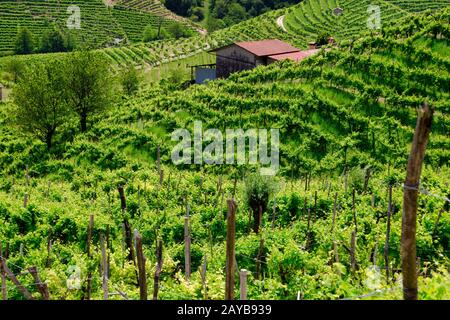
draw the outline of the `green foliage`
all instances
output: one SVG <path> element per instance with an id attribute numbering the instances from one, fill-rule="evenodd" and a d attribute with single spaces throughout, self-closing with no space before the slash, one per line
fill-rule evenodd
<path id="1" fill-rule="evenodd" d="M 45 142 L 50 150 L 52 144 L 52 140 L 54 135 L 60 127 L 67 119 L 68 110 L 67 101 L 67 83 L 65 78 L 64 67 L 62 61 L 54 61 L 53 63 L 44 65 L 35 65 L 27 69 L 23 76 L 19 80 L 13 94 L 14 106 L 13 113 L 15 117 L 15 123 L 24 130 L 34 134 Z"/>
<path id="2" fill-rule="evenodd" d="M 84 50 L 77 52 L 71 53 L 67 58 L 66 70 L 68 87 L 70 89 L 68 94 L 69 106 L 80 118 L 80 127 L 82 132 L 87 131 L 87 125 L 88 117 L 105 109 L 111 104 L 112 98 L 112 91 L 114 86 L 113 79 L 109 70 L 109 66 L 99 54 L 93 51 L 88 51 Z"/>
<path id="3" fill-rule="evenodd" d="M 34 37 L 30 30 L 28 28 L 24 27 L 19 27 L 15 42 L 15 53 L 18 54 L 29 54 L 33 52 L 35 43 L 34 42 Z"/>
<path id="4" fill-rule="evenodd" d="M 316 43 L 320 46 L 326 45 L 328 44 L 328 40 L 330 37 L 330 36 L 327 32 L 323 32 L 319 34 L 316 40 Z"/>
<path id="5" fill-rule="evenodd" d="M 121 84 L 125 94 L 129 96 L 136 94 L 139 89 L 141 81 L 141 77 L 139 73 L 134 66 L 130 65 L 129 67 L 122 72 Z"/>
<path id="6" fill-rule="evenodd" d="M 64 33 L 57 29 L 51 30 L 46 30 L 42 36 L 40 43 L 39 52 L 43 53 L 58 52 L 72 51 L 76 45 L 76 41 L 72 33 Z"/>
<path id="7" fill-rule="evenodd" d="M 16 59 L 11 59 L 4 63 L 2 70 L 10 75 L 12 82 L 17 83 L 19 79 L 23 76 L 23 74 L 25 71 L 25 65 L 22 60 Z"/>
<path id="8" fill-rule="evenodd" d="M 160 299 L 205 299 L 199 266 L 207 260 L 207 299 L 223 299 L 226 243 L 226 198 L 233 193 L 237 204 L 236 225 L 236 260 L 239 267 L 249 270 L 248 295 L 250 299 L 296 299 L 298 293 L 304 299 L 402 299 L 400 248 L 403 201 L 402 183 L 416 119 L 416 108 L 426 98 L 436 109 L 420 185 L 431 193 L 419 195 L 417 218 L 417 254 L 420 259 L 419 292 L 420 299 L 448 299 L 448 272 L 450 241 L 448 207 L 442 197 L 448 197 L 449 156 L 448 149 L 448 59 L 439 54 L 448 50 L 447 38 L 427 49 L 428 40 L 437 41 L 427 22 L 434 19 L 446 27 L 449 11 L 423 15 L 410 22 L 408 17 L 382 34 L 364 37 L 339 49 L 325 51 L 300 63 L 284 62 L 234 75 L 228 79 L 186 89 L 168 84 L 155 85 L 115 104 L 92 118 L 92 125 L 81 135 L 71 121 L 63 126 L 67 143 L 61 148 L 48 153 L 43 142 L 24 136 L 23 131 L 9 125 L 11 104 L 3 104 L 0 113 L 0 240 L 10 249 L 8 261 L 18 275 L 27 266 L 36 265 L 53 299 L 82 299 L 84 288 L 76 289 L 66 284 L 86 283 L 87 275 L 92 274 L 92 299 L 101 299 L 103 295 L 100 275 L 97 270 L 101 257 L 100 234 L 109 235 L 110 288 L 126 293 L 131 300 L 139 298 L 135 264 L 126 260 L 127 252 L 123 248 L 123 218 L 117 186 L 124 184 L 129 224 L 143 235 L 148 286 L 154 274 L 156 240 L 163 239 L 163 269 L 160 279 Z M 234 183 L 235 168 L 223 167 L 173 166 L 170 157 L 170 133 L 177 128 L 190 128 L 195 119 L 202 119 L 208 128 L 281 128 L 281 166 L 274 191 L 269 180 L 254 173 Z M 184 217 L 186 204 L 190 204 L 193 272 L 189 282 L 184 277 Z M 384 245 L 387 225 L 387 184 L 393 184 L 391 227 L 388 253 L 392 275 L 388 280 L 385 275 Z M 257 234 L 251 232 L 253 203 L 264 203 L 266 208 Z M 352 272 L 349 250 L 355 212 L 357 221 L 356 254 L 358 268 Z M 94 212 L 95 218 L 90 257 L 86 254 L 88 217 Z M 155 163 L 157 146 L 161 146 L 163 178 L 161 185 Z M 21 293 L 8 281 L 8 299 L 23 299 Z M 28 277 L 20 274 L 20 278 L 38 300 L 40 295 Z M 362 188 L 369 166 L 371 173 L 366 192 Z M 344 193 L 344 173 L 348 172 L 348 192 Z M 74 265 L 80 270 L 79 279 L 71 276 Z M 332 229 L 335 193 L 337 198 L 335 221 Z M 30 178 L 29 185 L 23 175 L 27 165 Z M 23 207 L 24 193 L 30 195 L 27 207 Z M 354 211 L 351 195 L 356 188 Z M 244 172 L 255 168 L 241 166 Z M 51 239 L 52 251 L 46 250 Z"/>

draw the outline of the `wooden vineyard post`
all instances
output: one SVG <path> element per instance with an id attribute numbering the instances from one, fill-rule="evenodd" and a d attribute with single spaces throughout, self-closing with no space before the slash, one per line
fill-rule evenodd
<path id="1" fill-rule="evenodd" d="M 243 269 L 242 269 L 239 274 L 240 278 L 240 300 L 247 300 L 247 270 Z"/>
<path id="2" fill-rule="evenodd" d="M 51 228 L 50 228 L 47 241 L 47 253 L 46 268 L 50 268 L 52 263 L 51 253 L 52 251 L 52 232 Z"/>
<path id="3" fill-rule="evenodd" d="M 30 184 L 30 178 L 28 165 L 26 165 L 25 176 L 26 180 L 26 184 L 29 188 Z"/>
<path id="4" fill-rule="evenodd" d="M 367 168 L 366 170 L 364 182 L 363 191 L 364 195 L 366 192 L 368 187 L 370 176 L 371 178 L 371 172 L 370 168 Z"/>
<path id="5" fill-rule="evenodd" d="M 36 286 L 38 290 L 42 296 L 44 300 L 50 300 L 50 297 L 47 284 L 42 282 L 38 274 L 38 272 L 36 266 L 35 266 L 28 268 L 28 270 L 33 277 L 35 281 Z"/>
<path id="6" fill-rule="evenodd" d="M 261 268 L 262 260 L 264 253 L 264 240 L 261 236 L 260 241 L 260 243 L 257 257 L 256 262 L 256 278 L 259 279 L 260 279 L 261 275 Z"/>
<path id="7" fill-rule="evenodd" d="M 357 226 L 357 219 L 356 214 L 355 197 L 355 189 L 353 189 L 352 194 L 352 207 L 354 223 L 355 229 L 356 234 L 358 229 Z"/>
<path id="8" fill-rule="evenodd" d="M 100 242 L 102 258 L 102 282 L 103 298 L 104 300 L 108 300 L 109 295 L 108 288 L 108 284 L 109 270 L 107 257 L 105 241 L 105 237 L 102 233 L 100 236 Z"/>
<path id="9" fill-rule="evenodd" d="M 437 230 L 439 223 L 439 222 L 444 211 L 444 208 L 442 208 L 439 212 L 438 216 L 436 220 L 435 225 L 433 229 L 432 236 L 434 238 L 437 231 Z"/>
<path id="10" fill-rule="evenodd" d="M 190 248 L 191 244 L 190 227 L 190 215 L 189 217 L 190 206 L 186 204 L 186 215 L 184 218 L 184 229 L 185 251 L 185 276 L 187 281 L 189 281 L 191 273 L 191 252 Z"/>
<path id="11" fill-rule="evenodd" d="M 337 263 L 339 263 L 339 257 L 337 243 L 334 239 L 333 244 L 333 249 L 335 261 Z"/>
<path id="12" fill-rule="evenodd" d="M 162 240 L 158 240 L 157 251 L 156 249 L 157 265 L 155 270 L 154 279 L 153 298 L 153 300 L 157 300 L 159 288 L 159 282 L 160 276 L 162 269 L 163 263 L 162 248 L 162 244 L 163 246 Z"/>
<path id="13" fill-rule="evenodd" d="M 121 207 L 123 218 L 123 223 L 125 234 L 125 243 L 129 250 L 128 259 L 129 261 L 133 261 L 134 264 L 136 264 L 132 238 L 131 229 L 130 225 L 126 216 L 126 212 L 127 208 L 126 204 L 126 200 L 124 192 L 123 186 L 119 186 L 118 189 L 119 194 L 121 202 Z"/>
<path id="14" fill-rule="evenodd" d="M 276 209 L 276 199 L 274 199 L 273 208 L 272 220 L 271 229 L 273 230 L 275 226 Z"/>
<path id="15" fill-rule="evenodd" d="M 93 258 L 92 257 L 91 252 L 91 248 L 92 234 L 94 223 L 94 217 L 91 213 L 88 226 L 87 243 L 87 254 L 89 259 Z M 90 301 L 91 296 L 92 278 L 92 272 L 89 268 L 88 274 L 87 283 L 86 295 L 87 293 L 86 299 Z"/>
<path id="16" fill-rule="evenodd" d="M 314 208 L 313 223 L 316 221 L 317 217 L 317 191 L 315 191 L 314 198 Z"/>
<path id="17" fill-rule="evenodd" d="M 334 199 L 333 214 L 332 225 L 331 232 L 334 232 L 336 218 L 337 204 L 337 200 L 338 194 L 336 191 Z"/>
<path id="18" fill-rule="evenodd" d="M 139 275 L 140 300 L 147 300 L 147 288 L 146 273 L 146 269 L 145 267 L 146 261 L 145 257 L 143 253 L 142 242 L 142 238 L 140 234 L 139 234 L 137 230 L 135 230 L 134 235 L 135 235 L 136 247 L 136 252 Z"/>
<path id="19" fill-rule="evenodd" d="M 202 264 L 201 275 L 202 284 L 204 292 L 204 300 L 207 300 L 207 291 L 206 276 L 207 266 L 207 262 L 206 255 Z"/>
<path id="20" fill-rule="evenodd" d="M 416 262 L 416 218 L 418 203 L 417 204 L 419 185 L 419 181 L 429 135 L 431 127 L 434 110 L 425 103 L 419 112 L 412 145 L 408 161 L 406 179 L 404 184 L 403 205 L 401 246 L 403 294 L 405 300 L 417 300 L 418 296 Z"/>
<path id="21" fill-rule="evenodd" d="M 386 236 L 384 250 L 384 255 L 386 271 L 386 280 L 388 284 L 389 282 L 390 277 L 389 262 L 389 247 L 390 229 L 391 219 L 392 199 L 392 185 L 389 185 L 388 200 L 387 224 L 386 231 Z"/>
<path id="22" fill-rule="evenodd" d="M 351 246 L 350 250 L 351 264 L 351 272 L 354 273 L 356 269 L 356 248 L 356 232 L 357 231 L 353 230 L 351 236 Z"/>
<path id="23" fill-rule="evenodd" d="M 164 174 L 162 169 L 161 168 L 161 149 L 159 145 L 156 151 L 156 165 L 158 170 L 159 180 L 159 184 L 162 185 L 164 178 Z"/>
<path id="24" fill-rule="evenodd" d="M 234 296 L 234 277 L 235 265 L 234 267 L 235 259 L 235 226 L 236 204 L 233 198 L 226 201 L 228 206 L 227 223 L 226 250 L 226 279 L 225 296 L 225 300 L 233 300 Z"/>
<path id="25" fill-rule="evenodd" d="M 16 277 L 7 266 L 6 261 L 6 259 L 2 257 L 0 262 L 2 265 L 2 271 L 5 272 L 8 277 L 14 284 L 27 300 L 34 300 L 34 299 L 29 291 L 20 283 Z"/>
<path id="26" fill-rule="evenodd" d="M 24 196 L 23 204 L 23 208 L 27 208 L 28 200 L 28 193 L 25 193 Z"/>
<path id="27" fill-rule="evenodd" d="M 3 262 L 2 264 L 3 258 L 3 250 L 2 243 L 0 240 L 0 268 L 1 286 L 2 296 L 2 300 L 6 301 L 8 299 L 7 296 L 7 288 L 5 271 L 3 269 Z"/>

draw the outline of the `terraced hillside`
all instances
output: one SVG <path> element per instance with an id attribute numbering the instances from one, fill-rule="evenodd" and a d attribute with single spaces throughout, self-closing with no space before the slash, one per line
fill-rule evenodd
<path id="1" fill-rule="evenodd" d="M 180 16 L 169 10 L 158 0 L 120 0 L 116 2 L 125 7 L 135 9 L 141 11 L 149 12 L 168 19 L 181 22 L 181 23 L 189 25 L 203 34 L 206 34 L 206 30 L 205 30 L 200 26 L 192 21 L 186 18 Z"/>
<path id="2" fill-rule="evenodd" d="M 238 41 L 244 41 L 276 38 L 284 40 L 300 48 L 306 48 L 308 43 L 315 40 L 321 32 L 327 31 L 338 40 L 348 39 L 367 30 L 368 6 L 375 3 L 368 0 L 359 1 L 351 0 L 345 0 L 338 2 L 320 0 L 305 0 L 298 5 L 285 9 L 275 10 L 225 29 L 214 32 L 204 37 L 200 36 L 194 37 L 188 40 L 168 41 L 143 45 L 107 49 L 105 52 L 112 62 L 120 64 L 131 62 L 153 65 L 194 55 L 201 51 L 208 50 Z M 448 0 L 415 0 L 407 5 L 405 1 L 380 1 L 382 25 L 388 26 L 399 18 L 406 16 L 412 16 L 421 11 L 428 9 L 438 9 L 449 5 Z M 338 5 L 346 9 L 351 8 L 339 18 L 339 24 L 333 20 L 332 9 Z M 277 23 L 282 16 L 287 32 Z"/>
<path id="3" fill-rule="evenodd" d="M 381 1 L 361 0 L 308 0 L 301 3 L 288 12 L 284 18 L 283 23 L 288 32 L 296 35 L 305 42 L 315 41 L 319 33 L 324 31 L 331 35 L 338 40 L 348 39 L 357 35 L 364 30 L 368 30 L 367 22 L 369 17 L 375 11 L 369 10 L 369 6 L 378 6 L 380 11 L 380 24 L 387 26 L 397 19 L 407 15 L 423 11 L 429 9 L 434 10 L 449 6 L 448 0 L 417 0 L 407 1 L 385 0 Z M 343 9 L 342 14 L 336 14 L 332 11 L 337 8 Z"/>
<path id="4" fill-rule="evenodd" d="M 35 0 L 30 0 L 18 2 L 0 0 L 0 55 L 12 54 L 14 47 L 14 42 L 19 26 L 26 26 L 38 39 L 43 33 L 56 25 L 65 30 L 68 18 L 72 13 L 67 11 L 70 6 L 75 5 L 80 8 L 81 28 L 71 30 L 81 42 L 88 42 L 96 46 L 101 47 L 112 45 L 115 39 L 123 40 L 122 44 L 140 41 L 145 27 L 150 24 L 156 26 L 161 23 L 165 26 L 172 23 L 180 23 L 150 12 L 143 12 L 121 6 L 108 7 L 100 0 L 51 0 L 47 1 Z"/>
<path id="5" fill-rule="evenodd" d="M 339 2 L 320 0 L 307 0 L 289 8 L 271 11 L 228 28 L 223 29 L 204 36 L 199 35 L 186 39 L 157 41 L 146 44 L 138 44 L 108 48 L 102 51 L 112 63 L 120 66 L 130 63 L 152 66 L 193 56 L 199 53 L 237 41 L 244 41 L 277 38 L 288 42 L 300 48 L 306 48 L 309 41 L 314 41 L 321 32 L 327 31 L 339 40 L 345 40 L 367 30 L 366 22 L 368 16 L 367 9 L 369 5 L 374 3 L 367 0 L 358 1 L 352 0 L 343 0 Z M 421 11 L 428 9 L 435 9 L 448 6 L 448 2 L 444 0 L 413 0 L 409 6 L 405 1 L 380 1 L 382 16 L 382 25 L 387 26 L 398 18 L 406 16 L 412 16 Z M 337 24 L 331 11 L 337 5 L 345 8 L 353 8 L 340 17 L 340 27 L 336 29 Z M 288 32 L 284 31 L 279 25 L 280 17 L 285 17 L 281 20 Z M 36 57 L 46 59 L 48 56 Z"/>
<path id="6" fill-rule="evenodd" d="M 36 266 L 53 299 L 85 299 L 87 291 L 93 299 L 102 299 L 105 286 L 131 300 L 140 298 L 136 282 L 136 264 L 129 257 L 133 247 L 132 237 L 126 238 L 125 225 L 142 235 L 148 285 L 159 283 L 158 299 L 223 299 L 225 286 L 227 194 L 236 194 L 236 268 L 248 270 L 248 300 L 295 299 L 301 294 L 302 299 L 360 299 L 369 298 L 402 299 L 400 241 L 402 229 L 403 181 L 419 106 L 426 100 L 436 109 L 419 188 L 431 192 L 419 195 L 417 218 L 417 249 L 420 299 L 449 299 L 450 221 L 447 204 L 450 151 L 450 107 L 449 10 L 438 13 L 406 18 L 380 35 L 365 36 L 349 45 L 322 52 L 298 64 L 283 62 L 234 75 L 228 79 L 183 89 L 176 86 L 155 86 L 134 98 L 127 97 L 97 119 L 86 133 L 79 133 L 76 123 L 69 121 L 59 134 L 54 149 L 48 151 L 44 142 L 27 136 L 10 124 L 9 104 L 0 104 L 0 233 L 11 270 L 37 299 L 39 294 L 30 275 L 21 271 L 31 265 Z M 251 231 L 252 210 L 246 201 L 247 181 L 240 177 L 256 167 L 224 166 L 172 165 L 170 134 L 177 128 L 192 129 L 194 121 L 202 119 L 204 130 L 215 127 L 224 133 L 226 128 L 279 128 L 281 145 L 279 187 L 264 209 L 259 233 Z M 108 281 L 106 285 L 98 271 L 102 253 L 108 252 Z M 80 290 L 66 287 L 73 266 L 78 267 Z M 163 271 L 154 277 L 157 261 L 156 244 L 163 245 Z M 192 238 L 191 264 L 185 264 L 185 242 L 187 231 Z M 8 299 L 23 299 L 23 294 L 8 280 Z M 156 163 L 158 146 L 161 154 L 162 181 Z M 193 268 L 186 282 L 187 265 Z M 110 295 L 109 299 L 123 299 L 118 295 Z M 233 298 L 240 296 L 236 286 Z"/>

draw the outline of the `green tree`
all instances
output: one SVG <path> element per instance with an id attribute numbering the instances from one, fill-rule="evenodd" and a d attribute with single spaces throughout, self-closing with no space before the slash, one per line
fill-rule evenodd
<path id="1" fill-rule="evenodd" d="M 14 83 L 17 83 L 18 81 L 22 76 L 25 70 L 25 64 L 20 60 L 16 58 L 11 58 L 5 62 L 3 66 L 3 70 L 11 76 Z"/>
<path id="2" fill-rule="evenodd" d="M 316 40 L 316 43 L 319 45 L 327 45 L 329 40 L 330 36 L 327 32 L 323 32 L 319 34 Z"/>
<path id="3" fill-rule="evenodd" d="M 29 29 L 25 27 L 19 27 L 18 33 L 16 37 L 15 46 L 15 53 L 18 54 L 29 54 L 33 52 L 34 48 L 34 42 L 33 35 Z"/>
<path id="4" fill-rule="evenodd" d="M 247 201 L 247 203 L 253 212 L 254 221 L 253 228 L 254 232 L 258 234 L 262 221 L 263 213 L 266 211 L 269 200 L 271 196 L 275 190 L 275 184 L 272 177 L 266 176 L 262 176 L 257 173 L 252 173 L 246 177 L 245 184 L 245 194 Z"/>
<path id="5" fill-rule="evenodd" d="M 124 92 L 126 95 L 131 96 L 135 94 L 139 89 L 140 85 L 140 81 L 141 81 L 139 73 L 133 65 L 128 65 L 126 69 L 123 73 L 121 80 L 121 82 Z"/>
<path id="6" fill-rule="evenodd" d="M 53 138 L 59 127 L 64 124 L 67 119 L 69 113 L 67 103 L 67 86 L 64 75 L 64 67 L 62 61 L 52 61 L 51 63 L 43 64 L 35 64 L 27 68 L 23 76 L 19 80 L 12 93 L 13 101 L 13 111 L 15 122 L 22 129 L 33 134 L 47 144 L 49 150 L 52 146 Z"/>
<path id="7" fill-rule="evenodd" d="M 79 116 L 81 132 L 87 132 L 87 127 L 88 117 L 104 110 L 111 104 L 113 84 L 114 84 L 107 62 L 100 54 L 94 51 L 83 50 L 71 53 L 68 57 L 66 69 L 69 92 L 68 96 L 70 104 L 70 108 Z"/>
<path id="8" fill-rule="evenodd" d="M 167 27 L 167 30 L 171 36 L 177 39 L 185 37 L 188 37 L 193 35 L 192 31 L 190 30 L 178 23 L 173 23 Z"/>
<path id="9" fill-rule="evenodd" d="M 66 51 L 66 43 L 65 38 L 61 31 L 54 29 L 53 30 L 44 32 L 44 33 L 41 39 L 41 42 L 39 51 L 43 53 L 56 52 L 62 52 Z"/>
<path id="10" fill-rule="evenodd" d="M 148 42 L 153 41 L 158 39 L 158 29 L 156 29 L 151 25 L 149 25 L 144 29 L 142 41 L 144 42 Z"/>

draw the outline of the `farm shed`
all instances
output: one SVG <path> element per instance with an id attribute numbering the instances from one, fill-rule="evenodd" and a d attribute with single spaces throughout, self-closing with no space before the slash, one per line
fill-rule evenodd
<path id="1" fill-rule="evenodd" d="M 276 61 L 287 59 L 298 61 L 305 57 L 305 54 L 301 54 L 301 50 L 289 44 L 277 39 L 271 39 L 273 40 L 268 40 L 245 42 L 238 42 L 210 51 L 216 53 L 216 78 L 226 78 L 231 74 L 235 72 L 252 69 L 260 65 L 267 65 Z"/>

